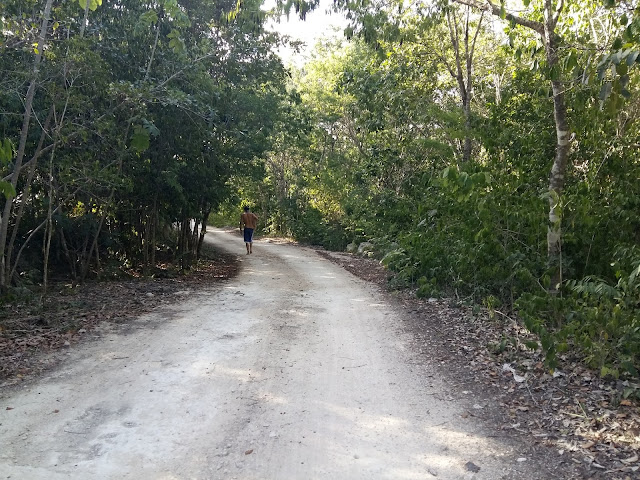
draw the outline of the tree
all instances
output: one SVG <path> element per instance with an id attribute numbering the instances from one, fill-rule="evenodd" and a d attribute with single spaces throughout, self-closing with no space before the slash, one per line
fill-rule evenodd
<path id="1" fill-rule="evenodd" d="M 32 117 L 32 111 L 35 94 L 39 79 L 40 67 L 46 43 L 53 0 L 47 0 L 45 4 L 43 15 L 33 59 L 33 64 L 28 87 L 24 100 L 24 111 L 22 125 L 19 137 L 19 142 L 13 167 L 13 171 L 10 176 L 10 182 L 14 191 L 23 168 L 23 163 L 29 130 Z M 12 208 L 14 204 L 12 198 L 6 198 L 0 221 L 0 290 L 5 291 L 7 286 L 7 269 L 11 267 L 6 263 L 6 248 L 7 238 L 11 216 Z"/>
<path id="2" fill-rule="evenodd" d="M 117 259 L 148 269 L 154 262 L 156 249 L 173 242 L 169 226 L 179 224 L 182 230 L 177 251 L 186 268 L 199 253 L 207 215 L 228 193 L 227 180 L 246 163 L 253 163 L 269 145 L 268 139 L 284 99 L 284 67 L 270 49 L 280 38 L 264 30 L 265 15 L 258 2 L 240 4 L 231 0 L 170 0 L 154 1 L 120 0 L 103 4 L 100 0 L 57 3 L 49 1 L 45 24 L 35 33 L 32 20 L 42 18 L 38 0 L 2 2 L 2 79 L 0 123 L 5 180 L 17 194 L 3 205 L 8 213 L 2 216 L 4 287 L 11 285 L 24 270 L 42 270 L 41 247 L 45 250 L 44 267 L 62 268 L 62 259 L 76 282 L 101 269 L 101 261 Z M 34 53 L 40 70 L 33 67 L 33 58 L 25 47 L 36 42 L 36 35 L 43 39 Z M 17 108 L 30 123 L 17 136 Z M 19 145 L 17 160 L 8 164 L 7 151 L 13 156 L 11 145 Z M 25 76 L 34 79 L 26 94 L 20 92 Z"/>
<path id="3" fill-rule="evenodd" d="M 559 49 L 562 41 L 557 31 L 557 27 L 565 6 L 564 0 L 560 0 L 556 5 L 552 0 L 543 0 L 542 5 L 543 21 L 537 21 L 511 14 L 505 11 L 504 5 L 500 6 L 496 5 L 489 0 L 485 3 L 463 0 L 454 0 L 458 3 L 464 4 L 500 17 L 508 21 L 536 32 L 542 40 L 546 57 L 547 68 L 550 74 L 553 99 L 553 109 L 556 134 L 556 151 L 549 178 L 549 222 L 547 240 L 548 257 L 555 270 L 552 281 L 552 289 L 556 291 L 562 281 L 562 217 L 561 210 L 562 196 L 565 184 L 568 157 L 570 149 L 571 135 L 567 114 L 564 83 L 561 77 L 559 65 L 560 60 Z"/>
<path id="4" fill-rule="evenodd" d="M 479 35 L 482 30 L 482 24 L 484 16 L 484 11 L 480 16 L 475 26 L 475 32 L 471 31 L 474 26 L 470 7 L 461 10 L 452 6 L 445 9 L 446 23 L 449 31 L 450 45 L 453 51 L 453 62 L 448 61 L 446 49 L 447 44 L 443 43 L 443 51 L 438 57 L 457 84 L 464 118 L 465 135 L 463 149 L 463 162 L 469 162 L 472 154 L 471 121 L 471 103 L 473 98 L 474 72 L 474 56 Z"/>

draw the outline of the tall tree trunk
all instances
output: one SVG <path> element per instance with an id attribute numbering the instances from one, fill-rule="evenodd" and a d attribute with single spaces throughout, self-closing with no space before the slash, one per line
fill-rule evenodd
<path id="1" fill-rule="evenodd" d="M 149 61 L 148 62 L 144 77 L 144 81 L 147 81 L 149 76 L 150 72 L 155 56 L 156 49 L 159 42 L 160 26 L 159 19 L 158 22 L 156 26 L 156 34 Z"/>
<path id="2" fill-rule="evenodd" d="M 151 264 L 155 269 L 156 263 L 157 237 L 158 223 L 158 193 L 156 192 L 154 196 L 152 216 L 151 241 Z"/>
<path id="3" fill-rule="evenodd" d="M 90 0 L 86 0 L 86 2 L 84 12 L 84 16 L 80 31 L 80 38 L 84 37 L 85 31 L 85 30 L 88 25 L 89 12 Z"/>
<path id="4" fill-rule="evenodd" d="M 17 185 L 19 176 L 21 172 L 25 151 L 32 111 L 33 103 L 39 75 L 39 68 L 42 58 L 53 0 L 47 0 L 45 6 L 42 23 L 40 30 L 31 78 L 25 100 L 25 111 L 20 136 L 19 145 L 10 181 L 14 189 Z M 5 256 L 9 222 L 13 205 L 13 201 L 7 199 L 2 214 L 0 221 L 0 289 L 6 289 L 8 280 L 7 275 L 10 267 L 7 264 Z"/>
<path id="5" fill-rule="evenodd" d="M 202 248 L 205 236 L 207 232 L 207 221 L 209 216 L 211 212 L 211 207 L 208 207 L 203 213 L 203 217 L 204 219 L 202 223 L 202 229 L 201 229 L 197 247 L 197 259 L 200 259 L 201 257 Z"/>
<path id="6" fill-rule="evenodd" d="M 66 239 L 63 228 L 59 228 L 61 243 L 63 251 L 69 263 L 70 271 L 72 275 L 73 283 L 74 288 L 77 284 L 78 275 L 77 274 L 77 264 L 76 255 L 69 249 L 67 244 Z"/>
<path id="7" fill-rule="evenodd" d="M 23 190 L 22 196 L 16 216 L 15 222 L 13 226 L 11 235 L 6 250 L 6 261 L 7 269 L 12 271 L 15 268 L 12 265 L 12 260 L 15 242 L 21 221 L 23 217 L 25 206 L 30 193 L 31 186 L 37 165 L 37 161 L 28 165 L 28 174 L 25 186 Z M 39 152 L 42 148 L 46 137 L 50 123 L 53 117 L 54 108 L 52 106 L 43 127 L 36 151 Z M 8 281 L 11 282 L 11 274 Z M 24 167 L 27 168 L 25 163 Z"/>
<path id="8" fill-rule="evenodd" d="M 451 43 L 454 51 L 455 63 L 455 69 L 449 64 L 444 53 L 441 58 L 451 75 L 457 82 L 463 114 L 465 136 L 462 149 L 463 153 L 462 163 L 470 162 L 473 145 L 471 135 L 471 103 L 473 91 L 473 59 L 477 40 L 484 17 L 484 12 L 482 12 L 472 39 L 470 35 L 471 21 L 470 15 L 471 7 L 467 6 L 466 17 L 464 23 L 464 32 L 462 32 L 462 40 L 456 13 L 450 9 L 447 9 L 447 22 L 449 29 Z M 464 43 L 464 53 L 462 49 L 462 42 Z"/>
<path id="9" fill-rule="evenodd" d="M 149 273 L 150 261 L 150 243 L 151 231 L 152 213 L 147 213 L 143 218 L 142 240 L 143 258 L 143 273 L 146 277 Z"/>
<path id="10" fill-rule="evenodd" d="M 547 235 L 547 250 L 549 262 L 553 269 L 551 288 L 552 293 L 557 292 L 557 287 L 562 281 L 562 230 L 561 203 L 566 177 L 567 163 L 570 150 L 570 130 L 567 118 L 567 112 L 563 83 L 552 73 L 551 87 L 553 95 L 554 123 L 556 131 L 556 145 L 554 158 L 549 179 L 549 223 Z M 559 63 L 558 51 L 559 39 L 555 31 L 560 16 L 564 8 L 564 1 L 560 0 L 555 10 L 552 0 L 544 0 L 544 21 L 542 22 L 527 19 L 505 12 L 498 6 L 488 0 L 484 3 L 480 3 L 473 0 L 453 0 L 458 3 L 474 7 L 482 11 L 487 11 L 496 16 L 500 16 L 506 20 L 531 29 L 540 35 L 544 43 L 547 65 L 550 72 L 554 72 Z"/>
<path id="11" fill-rule="evenodd" d="M 102 210 L 100 221 L 89 252 L 86 258 L 86 261 L 82 269 L 80 281 L 83 282 L 86 278 L 94 253 L 95 253 L 96 263 L 96 271 L 100 272 L 99 249 L 98 241 L 108 214 L 107 208 L 110 206 L 115 194 L 115 187 L 112 187 L 107 201 Z M 118 167 L 117 171 L 120 175 L 122 168 L 122 164 L 125 150 L 121 148 L 121 152 L 118 159 Z M 128 122 L 124 133 L 123 142 L 126 142 L 130 128 L 130 122 Z"/>
<path id="12" fill-rule="evenodd" d="M 83 280 L 84 276 L 85 269 L 88 270 L 91 261 L 91 257 L 89 253 L 91 234 L 90 227 L 83 239 L 82 249 L 79 255 L 75 255 L 79 263 L 79 271 L 77 274 L 78 283 L 81 284 Z"/>
<path id="13" fill-rule="evenodd" d="M 186 270 L 190 269 L 190 241 L 190 219 L 184 213 L 181 225 L 179 245 L 179 255 L 181 267 L 182 270 Z"/>
<path id="14" fill-rule="evenodd" d="M 81 284 L 85 280 L 89 270 L 94 254 L 98 252 L 99 248 L 98 245 L 99 237 L 101 233 L 107 213 L 103 211 L 94 236 L 89 250 L 86 254 L 83 255 L 81 275 L 80 276 L 80 280 Z M 109 205 L 112 199 L 113 191 L 107 202 L 107 206 Z M 99 264 L 98 269 L 99 271 Z"/>
<path id="15" fill-rule="evenodd" d="M 45 233 L 45 242 L 43 256 L 43 274 L 42 297 L 46 296 L 48 285 L 48 272 L 49 266 L 50 248 L 53 229 L 53 224 L 52 219 L 53 215 L 53 211 L 52 207 L 53 203 L 53 161 L 55 150 L 54 148 L 51 155 L 49 166 L 49 202 L 47 211 L 47 215 Z"/>
<path id="16" fill-rule="evenodd" d="M 547 237 L 548 258 L 553 270 L 551 290 L 555 292 L 562 281 L 562 220 L 560 210 L 562 194 L 564 189 L 568 155 L 570 148 L 570 131 L 567 119 L 567 112 L 563 84 L 554 78 L 551 83 L 553 96 L 554 118 L 556 133 L 556 152 L 549 180 L 549 223 Z M 545 0 L 545 39 L 548 68 L 552 72 L 558 65 L 558 39 L 555 33 L 556 21 L 552 7 L 551 0 Z"/>

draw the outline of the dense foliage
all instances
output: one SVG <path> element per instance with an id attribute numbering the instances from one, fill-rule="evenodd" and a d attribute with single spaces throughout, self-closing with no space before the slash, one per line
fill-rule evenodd
<path id="1" fill-rule="evenodd" d="M 109 273 L 109 265 L 147 271 L 163 259 L 177 258 L 186 269 L 198 254 L 209 213 L 229 196 L 228 179 L 239 171 L 260 171 L 255 159 L 270 147 L 269 137 L 287 99 L 284 67 L 273 51 L 280 38 L 264 29 L 265 15 L 258 2 L 244 2 L 242 9 L 232 0 L 89 1 L 7 0 L 0 5 L 0 139 L 2 151 L 4 206 L 1 219 L 0 242 L 2 266 L 0 287 L 46 282 L 50 267 L 79 281 L 90 275 Z"/>
<path id="2" fill-rule="evenodd" d="M 464 302 L 479 303 L 505 314 L 516 313 L 539 338 L 542 346 L 552 366 L 560 355 L 579 354 L 604 375 L 638 374 L 640 357 L 640 177 L 638 66 L 638 19 L 592 1 L 557 4 L 553 53 L 538 26 L 545 4 L 532 2 L 518 24 L 505 10 L 493 12 L 457 4 L 437 10 L 391 4 L 388 10 L 369 2 L 344 4 L 353 20 L 351 43 L 319 45 L 315 61 L 305 67 L 293 84 L 302 100 L 294 115 L 309 122 L 311 130 L 278 136 L 267 162 L 268 178 L 252 187 L 255 200 L 263 205 L 273 231 L 336 249 L 357 248 L 375 256 L 396 273 L 394 284 L 415 286 L 419 296 L 451 295 Z M 549 181 L 557 172 L 559 147 L 567 156 L 560 189 Z M 571 133 L 558 132 L 558 89 Z M 562 233 L 555 259 L 549 246 L 550 233 Z"/>

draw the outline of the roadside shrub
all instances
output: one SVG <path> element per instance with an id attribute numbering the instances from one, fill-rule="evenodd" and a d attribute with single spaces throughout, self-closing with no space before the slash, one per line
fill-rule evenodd
<path id="1" fill-rule="evenodd" d="M 599 370 L 602 376 L 618 377 L 622 374 L 638 376 L 640 369 L 640 317 L 637 312 L 640 307 L 640 259 L 637 248 L 616 248 L 613 265 L 615 269 L 616 284 L 596 276 L 588 276 L 578 281 L 572 280 L 564 282 L 563 297 L 546 294 L 525 294 L 519 299 L 517 308 L 528 329 L 540 336 L 550 366 L 557 364 L 556 356 L 572 347 L 577 349 L 589 366 Z"/>

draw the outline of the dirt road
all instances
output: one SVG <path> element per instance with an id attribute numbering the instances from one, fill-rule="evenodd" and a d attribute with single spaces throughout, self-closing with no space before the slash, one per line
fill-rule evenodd
<path id="1" fill-rule="evenodd" d="M 251 256 L 243 256 L 240 276 L 208 291 L 185 292 L 178 303 L 143 317 L 123 331 L 104 329 L 100 337 L 70 351 L 63 365 L 40 380 L 21 389 L 4 392 L 0 398 L 0 478 L 23 479 L 400 479 L 524 479 L 545 478 L 517 448 L 485 434 L 472 417 L 461 414 L 469 406 L 452 401 L 436 367 L 417 360 L 408 347 L 408 337 L 397 329 L 399 313 L 386 303 L 382 293 L 306 248 L 258 241 Z M 217 231 L 207 237 L 221 248 L 242 254 L 245 246 L 237 236 Z"/>

